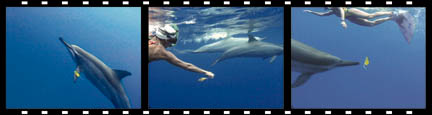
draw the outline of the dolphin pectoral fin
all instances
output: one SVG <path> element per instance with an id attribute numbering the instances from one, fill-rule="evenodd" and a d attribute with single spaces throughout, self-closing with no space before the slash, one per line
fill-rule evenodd
<path id="1" fill-rule="evenodd" d="M 127 76 L 131 75 L 131 73 L 127 71 L 123 70 L 119 70 L 113 69 L 113 70 L 117 75 L 117 76 L 119 79 L 120 80 Z"/>
<path id="2" fill-rule="evenodd" d="M 219 62 L 220 58 L 216 60 L 210 65 L 213 66 L 217 63 Z"/>
<path id="3" fill-rule="evenodd" d="M 272 56 L 271 60 L 270 58 L 270 63 L 273 63 L 277 56 L 275 55 L 276 56 Z"/>
<path id="4" fill-rule="evenodd" d="M 295 84 L 292 84 L 291 88 L 295 88 L 302 85 L 307 81 L 308 81 L 308 80 L 311 76 L 311 75 L 315 73 L 302 73 L 296 80 L 294 83 Z"/>

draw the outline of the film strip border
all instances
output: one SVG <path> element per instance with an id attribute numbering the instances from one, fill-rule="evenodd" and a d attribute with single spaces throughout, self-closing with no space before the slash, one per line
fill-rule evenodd
<path id="1" fill-rule="evenodd" d="M 378 115 L 422 115 L 430 112 L 426 112 L 421 110 L 357 110 L 298 110 L 198 110 L 193 110 L 17 110 L 13 115 L 319 115 Z"/>
<path id="2" fill-rule="evenodd" d="M 180 6 L 184 7 L 193 6 L 201 6 L 205 7 L 218 6 L 243 6 L 247 7 L 258 6 L 271 6 L 298 7 L 331 6 L 346 6 L 387 7 L 426 7 L 431 5 L 432 1 L 428 0 L 385 0 L 381 1 L 369 0 L 348 0 L 343 1 L 331 0 L 222 0 L 218 1 L 206 0 L 162 0 L 158 1 L 146 0 L 2 0 L 0 3 L 1 6 L 10 7 L 114 7 L 149 7 L 153 6 L 164 7 Z M 142 109 L 127 110 L 115 109 L 45 109 L 8 109 L 3 111 L 4 107 L 0 113 L 6 112 L 6 114 L 23 115 L 105 115 L 192 115 L 196 114 L 205 115 L 262 115 L 298 115 L 296 114 L 307 115 L 321 114 L 328 115 L 373 115 L 371 114 L 388 115 L 398 114 L 405 115 L 422 114 L 431 113 L 431 111 L 427 109 L 292 109 L 294 110 L 286 109 L 224 109 L 226 110 L 220 109 L 177 109 L 173 110 L 167 109 L 153 109 L 147 110 L 146 108 Z"/>
<path id="3" fill-rule="evenodd" d="M 300 7 L 325 6 L 363 6 L 374 7 L 381 6 L 404 7 L 420 7 L 432 4 L 432 2 L 428 0 L 384 0 L 380 1 L 368 0 L 350 0 L 346 1 L 330 0 L 220 0 L 216 1 L 210 0 L 162 0 L 158 1 L 146 0 L 5 0 L 4 3 L 7 6 L 21 6 L 19 7 L 34 6 L 46 7 L 51 6 L 62 6 L 69 7 L 73 6 L 92 7 L 106 7 L 110 6 L 127 7 L 134 7 L 157 6 L 167 6 L 165 7 L 174 6 L 237 6 L 290 6 L 295 7 L 302 6 Z"/>

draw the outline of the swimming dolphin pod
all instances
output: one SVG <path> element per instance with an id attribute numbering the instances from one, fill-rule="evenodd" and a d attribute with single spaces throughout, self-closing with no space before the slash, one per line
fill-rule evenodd
<path id="1" fill-rule="evenodd" d="M 106 96 L 113 104 L 115 108 L 131 108 L 131 106 L 127 95 L 120 81 L 124 77 L 131 75 L 131 73 L 127 71 L 122 70 L 118 70 L 112 69 L 105 64 L 99 59 L 93 55 L 76 45 L 66 43 L 62 38 L 58 39 L 64 44 L 71 55 L 73 60 L 77 66 L 74 72 L 74 81 L 80 76 L 78 72 L 83 72 L 88 80 Z"/>
<path id="2" fill-rule="evenodd" d="M 294 71 L 300 72 L 302 73 L 296 80 L 292 85 L 292 89 L 300 86 L 304 84 L 311 76 L 311 75 L 322 72 L 327 71 L 336 67 L 341 67 L 348 66 L 357 65 L 360 63 L 358 62 L 347 61 L 340 59 L 340 58 L 327 53 L 316 49 L 300 42 L 293 39 L 291 39 L 291 66 Z"/>
<path id="3" fill-rule="evenodd" d="M 271 57 L 270 62 L 271 63 L 275 60 L 277 56 L 283 53 L 283 46 L 281 46 L 261 41 L 265 38 L 256 37 L 251 34 L 254 30 L 256 21 L 250 19 L 247 33 L 248 34 L 248 38 L 237 38 L 229 37 L 219 41 L 209 44 L 203 46 L 197 49 L 193 50 L 187 50 L 179 51 L 179 53 L 216 53 L 223 52 L 222 56 L 213 62 L 211 66 L 213 66 L 217 63 L 224 60 L 239 57 L 261 57 L 265 59 L 266 58 Z"/>

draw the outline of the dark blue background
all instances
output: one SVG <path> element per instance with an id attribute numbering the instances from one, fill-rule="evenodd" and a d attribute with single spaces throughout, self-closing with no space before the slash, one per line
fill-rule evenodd
<path id="1" fill-rule="evenodd" d="M 141 108 L 141 49 L 140 45 L 141 25 L 140 8 L 18 8 L 8 7 L 6 14 L 6 97 L 6 106 L 8 109 L 17 108 L 113 108 L 112 103 L 95 87 L 86 79 L 84 73 L 74 85 L 73 80 L 73 76 L 76 66 L 66 48 L 58 39 L 61 35 L 69 44 L 75 44 L 97 57 L 110 67 L 114 69 L 128 70 L 132 75 L 124 78 L 122 82 L 131 102 L 132 108 Z"/>
<path id="2" fill-rule="evenodd" d="M 334 16 L 320 17 L 302 11 L 307 9 L 315 11 L 324 12 L 323 8 L 293 8 L 291 13 L 292 17 L 292 38 L 318 49 L 347 60 L 357 61 L 363 64 L 365 57 L 368 56 L 370 61 L 367 71 L 362 68 L 362 65 L 346 67 L 336 68 L 329 71 L 313 75 L 305 85 L 297 88 L 292 89 L 292 103 L 294 108 L 425 108 L 425 79 L 426 75 L 425 62 L 425 8 L 406 8 L 401 10 L 406 10 L 416 17 L 417 25 L 411 44 L 407 43 L 401 33 L 396 23 L 392 21 L 386 22 L 374 27 L 366 27 L 357 25 L 347 21 L 348 28 L 346 30 L 342 28 L 339 17 Z M 397 8 L 393 9 L 385 8 L 368 8 L 364 11 L 370 12 L 388 10 L 386 11 L 398 10 Z M 291 72 L 292 77 L 291 83 L 301 74 L 297 72 Z"/>

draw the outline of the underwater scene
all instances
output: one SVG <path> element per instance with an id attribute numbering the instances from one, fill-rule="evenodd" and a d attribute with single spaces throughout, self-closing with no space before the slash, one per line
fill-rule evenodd
<path id="1" fill-rule="evenodd" d="M 315 8 L 299 8 L 291 9 L 291 71 L 291 99 L 292 103 L 291 107 L 295 109 L 328 108 L 336 109 L 357 108 L 361 109 L 368 108 L 425 108 L 426 102 L 426 63 L 425 8 L 396 8 L 388 7 L 384 8 L 376 7 L 337 7 Z"/>
<path id="2" fill-rule="evenodd" d="M 284 12 L 282 7 L 149 7 L 149 49 L 148 100 L 150 109 L 160 108 L 179 109 L 196 109 L 200 108 L 219 109 L 227 108 L 240 109 L 254 109 L 265 108 L 282 109 L 284 102 L 284 55 L 283 51 L 284 39 Z"/>
<path id="3" fill-rule="evenodd" d="M 408 8 L 386 7 L 333 7 L 293 8 L 286 15 L 291 15 L 291 35 L 284 33 L 284 9 L 280 7 L 149 7 L 148 12 L 149 29 L 148 40 L 148 52 L 149 58 L 147 83 L 142 84 L 148 86 L 148 100 L 147 106 L 152 109 L 284 109 L 284 96 L 291 95 L 291 109 L 312 109 L 316 108 L 345 109 L 405 108 L 422 109 L 426 104 L 426 53 L 425 8 L 419 7 Z M 6 15 L 6 109 L 90 109 L 141 108 L 141 36 L 141 27 L 141 21 L 148 21 L 141 18 L 141 8 L 108 7 L 104 8 L 76 7 L 72 8 L 58 7 L 7 7 Z M 284 39 L 291 43 L 291 77 L 284 78 Z M 290 85 L 284 83 L 284 79 L 291 79 Z M 284 87 L 290 88 L 291 92 L 284 92 Z"/>
<path id="4" fill-rule="evenodd" d="M 141 8 L 95 8 L 77 7 L 71 8 L 49 7 L 8 7 L 6 10 L 6 109 L 92 109 L 133 108 L 141 108 Z"/>

